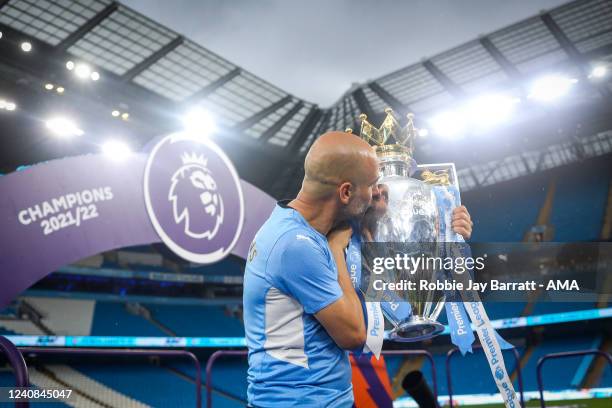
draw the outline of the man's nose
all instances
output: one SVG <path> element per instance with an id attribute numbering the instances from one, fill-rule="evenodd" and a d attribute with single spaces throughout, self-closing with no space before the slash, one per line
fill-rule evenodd
<path id="1" fill-rule="evenodd" d="M 374 185 L 374 186 L 372 190 L 372 199 L 378 199 L 380 195 L 380 189 L 378 184 Z"/>

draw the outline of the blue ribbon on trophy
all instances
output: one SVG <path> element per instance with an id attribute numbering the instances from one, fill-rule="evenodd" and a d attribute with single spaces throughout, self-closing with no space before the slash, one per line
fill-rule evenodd
<path id="1" fill-rule="evenodd" d="M 383 290 L 381 302 L 368 302 L 364 300 L 362 289 L 362 263 L 361 240 L 361 230 L 358 224 L 352 224 L 353 232 L 349 244 L 346 255 L 347 264 L 351 280 L 362 302 L 367 331 L 367 338 L 364 352 L 372 352 L 378 357 L 382 348 L 382 343 L 384 335 L 384 320 L 382 314 L 383 312 L 391 321 L 400 321 L 407 318 L 412 314 L 410 304 L 402 300 L 393 292 Z"/>
<path id="2" fill-rule="evenodd" d="M 433 186 L 434 192 L 439 207 L 440 217 L 440 226 L 441 242 L 448 242 L 459 251 L 459 257 L 465 258 L 472 258 L 471 248 L 465 241 L 462 236 L 452 231 L 447 224 L 450 220 L 453 209 L 461 205 L 460 194 L 458 188 L 454 185 L 450 184 L 445 186 Z M 475 337 L 470 327 L 466 331 L 464 327 L 468 322 L 465 304 L 461 301 L 458 293 L 455 291 L 452 293 L 447 293 L 447 302 L 445 305 L 451 336 L 452 343 L 455 344 L 463 355 L 472 351 L 471 345 L 474 341 Z M 494 333 L 501 348 L 505 350 L 514 348 L 514 346 L 506 341 L 493 329 Z M 446 253 L 440 254 L 445 257 L 454 255 L 446 251 L 447 247 L 443 245 L 442 250 Z M 466 273 L 472 278 L 474 277 L 472 268 L 467 268 Z"/>
<path id="3" fill-rule="evenodd" d="M 463 354 L 471 350 L 471 345 L 475 338 L 472 330 L 461 330 L 461 323 L 466 324 L 467 320 L 466 312 L 468 313 L 479 337 L 494 379 L 507 408 L 521 407 L 506 369 L 501 350 L 514 348 L 511 344 L 505 341 L 493 328 L 476 291 L 463 290 L 461 294 L 463 302 L 457 301 L 459 297 L 457 291 L 448 295 L 453 300 L 445 305 L 451 333 L 451 340 Z M 443 256 L 460 257 L 465 259 L 472 257 L 471 249 L 459 234 L 454 233 L 448 224 L 451 218 L 452 210 L 460 204 L 460 197 L 458 187 L 448 182 L 433 186 L 439 208 L 440 220 L 440 241 L 449 243 L 443 246 Z M 458 277 L 465 282 L 469 277 L 473 277 L 472 268 L 467 267 L 464 275 L 451 270 L 451 276 Z"/>
<path id="4" fill-rule="evenodd" d="M 470 322 L 464 305 L 457 291 L 446 291 L 446 298 L 445 307 L 450 333 L 452 343 L 458 348 L 462 355 L 472 351 L 472 344 L 475 340 L 474 334 L 470 326 Z M 456 206 L 456 195 L 450 191 L 452 186 L 434 186 L 433 188 L 440 216 L 439 220 L 440 242 L 444 243 L 455 239 L 462 238 L 457 234 L 446 234 L 450 229 L 448 223 L 453 210 Z M 443 243 L 440 249 L 440 257 L 447 257 L 447 247 Z M 445 271 L 447 276 L 452 276 L 450 269 Z M 451 191 L 457 191 L 454 187 Z"/>

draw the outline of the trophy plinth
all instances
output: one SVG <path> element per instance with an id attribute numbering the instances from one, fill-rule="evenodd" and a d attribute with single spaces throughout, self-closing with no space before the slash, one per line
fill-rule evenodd
<path id="1" fill-rule="evenodd" d="M 424 317 L 412 315 L 408 320 L 401 323 L 390 332 L 389 337 L 390 340 L 400 342 L 414 342 L 429 339 L 439 334 L 444 330 L 444 326 L 439 322 Z"/>

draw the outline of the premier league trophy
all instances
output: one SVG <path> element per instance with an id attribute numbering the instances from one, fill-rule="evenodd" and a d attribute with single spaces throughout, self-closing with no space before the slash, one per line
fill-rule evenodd
<path id="1" fill-rule="evenodd" d="M 378 187 L 380 192 L 366 213 L 357 231 L 351 239 L 347 259 L 354 282 L 365 296 L 368 311 L 373 310 L 372 304 L 378 304 L 386 318 L 393 326 L 388 339 L 403 342 L 419 341 L 439 335 L 445 329 L 437 320 L 442 310 L 446 308 L 451 342 L 464 354 L 472 351 L 472 344 L 475 339 L 470 323 L 474 326 L 484 350 L 493 377 L 507 407 L 521 407 L 505 365 L 501 350 L 514 347 L 499 336 L 491 324 L 477 291 L 446 289 L 446 283 L 457 280 L 465 282 L 470 278 L 471 268 L 461 271 L 437 260 L 455 260 L 471 258 L 471 250 L 460 235 L 452 231 L 451 220 L 453 209 L 460 205 L 459 189 L 454 164 L 417 165 L 412 157 L 416 132 L 412 115 L 408 114 L 408 124 L 403 129 L 391 110 L 386 109 L 387 116 L 380 127 L 376 129 L 362 114 L 360 136 L 373 146 L 379 159 L 381 176 Z M 401 262 L 402 258 L 422 261 L 410 264 Z"/>
<path id="2" fill-rule="evenodd" d="M 453 165 L 417 165 L 412 156 L 416 134 L 412 114 L 408 114 L 408 123 L 403 129 L 391 110 L 387 109 L 386 116 L 380 128 L 375 128 L 362 113 L 360 136 L 373 146 L 379 159 L 381 176 L 379 183 L 380 199 L 376 200 L 366 214 L 362 223 L 361 236 L 364 277 L 360 286 L 367 299 L 380 301 L 384 315 L 393 326 L 389 339 L 406 342 L 425 340 L 442 332 L 445 327 L 436 320 L 444 307 L 445 291 L 419 289 L 421 281 L 434 282 L 444 280 L 445 271 L 436 264 L 424 264 L 411 270 L 404 268 L 387 269 L 383 272 L 377 271 L 375 277 L 367 265 L 371 265 L 374 257 L 394 258 L 399 255 L 425 259 L 437 257 L 441 242 L 445 242 L 450 229 L 450 213 L 442 213 L 435 185 L 445 186 L 450 184 L 451 178 L 456 180 Z M 371 285 L 375 278 L 386 283 L 413 282 L 415 289 L 399 291 L 377 290 Z"/>

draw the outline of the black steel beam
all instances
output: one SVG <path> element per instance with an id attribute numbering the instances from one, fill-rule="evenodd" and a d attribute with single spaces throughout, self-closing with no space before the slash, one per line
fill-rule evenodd
<path id="1" fill-rule="evenodd" d="M 578 68 L 584 80 L 589 77 L 590 71 L 590 66 L 588 62 L 554 20 L 548 12 L 540 15 L 541 20 L 555 38 L 561 47 L 566 53 L 574 65 Z M 605 86 L 595 86 L 593 85 L 604 99 L 612 98 L 612 94 Z"/>
<path id="2" fill-rule="evenodd" d="M 366 97 L 364 92 L 362 88 L 357 88 L 352 94 L 356 102 L 359 109 L 362 113 L 366 114 L 368 118 L 372 119 L 374 114 L 374 113 Z"/>
<path id="3" fill-rule="evenodd" d="M 490 39 L 486 37 L 483 37 L 478 40 L 482 46 L 497 63 L 499 65 L 509 78 L 517 80 L 522 80 L 522 75 L 515 65 L 511 63 L 499 49 L 494 45 Z"/>
<path id="4" fill-rule="evenodd" d="M 235 69 L 226 74 L 214 81 L 210 83 L 201 89 L 185 99 L 182 103 L 187 104 L 193 103 L 197 103 L 211 94 L 221 87 L 235 78 L 241 74 L 241 68 L 235 68 Z"/>
<path id="5" fill-rule="evenodd" d="M 547 154 L 549 153 L 545 150 L 544 150 L 540 152 L 540 153 L 537 160 L 537 165 L 535 170 L 534 173 L 538 173 L 538 172 L 542 171 L 542 167 Z"/>
<path id="6" fill-rule="evenodd" d="M 81 26 L 62 41 L 56 45 L 56 50 L 64 51 L 77 42 L 81 38 L 104 20 L 117 10 L 120 5 L 116 2 L 112 2 L 106 7 Z"/>
<path id="7" fill-rule="evenodd" d="M 288 144 L 286 148 L 288 150 L 294 152 L 298 151 L 304 142 L 307 138 L 313 131 L 319 120 L 322 114 L 322 112 L 317 106 L 313 106 L 310 110 L 305 118 L 295 132 Z"/>
<path id="8" fill-rule="evenodd" d="M 533 172 L 529 164 L 529 163 L 525 157 L 523 153 L 520 153 L 519 155 L 528 173 L 528 174 L 532 174 Z"/>
<path id="9" fill-rule="evenodd" d="M 0 0 L 0 9 L 1 9 L 6 5 L 7 5 L 10 0 Z"/>
<path id="10" fill-rule="evenodd" d="M 392 95 L 378 83 L 374 81 L 368 84 L 371 90 L 377 95 L 392 109 L 399 115 L 403 115 L 405 113 L 409 111 L 409 107 L 405 106 L 402 102 Z"/>
<path id="11" fill-rule="evenodd" d="M 348 126 L 347 121 L 347 116 L 348 108 L 347 110 L 348 100 L 348 96 L 346 96 L 343 98 L 342 107 L 342 123 L 343 129 L 341 130 L 345 130 Z"/>
<path id="12" fill-rule="evenodd" d="M 129 81 L 139 74 L 144 71 L 159 60 L 165 56 L 184 42 L 184 36 L 178 36 L 145 59 L 133 67 L 124 74 L 121 77 L 123 81 Z"/>
<path id="13" fill-rule="evenodd" d="M 561 47 L 568 55 L 574 62 L 582 68 L 582 63 L 584 62 L 580 53 L 566 35 L 557 24 L 549 13 L 540 14 L 540 18 L 546 26 L 550 32 L 555 38 Z"/>
<path id="14" fill-rule="evenodd" d="M 473 178 L 475 185 L 476 189 L 477 188 L 481 187 L 481 184 L 472 166 L 471 168 L 470 166 L 469 171 L 470 173 Z"/>
<path id="15" fill-rule="evenodd" d="M 330 108 L 323 113 L 318 123 L 315 127 L 315 132 L 320 136 L 323 132 L 329 128 L 329 124 L 332 119 L 332 113 L 333 109 Z M 311 140 L 309 145 L 306 148 L 303 154 L 307 154 L 306 153 L 312 144 L 319 137 L 317 136 Z M 296 145 L 296 150 L 300 150 L 302 146 L 300 145 Z"/>
<path id="16" fill-rule="evenodd" d="M 260 136 L 259 140 L 266 141 L 273 137 L 277 132 L 281 130 L 284 125 L 301 109 L 303 105 L 303 101 L 298 101 L 292 108 L 283 115 L 272 125 L 264 132 Z"/>
<path id="17" fill-rule="evenodd" d="M 287 96 L 274 103 L 260 111 L 238 123 L 239 124 L 234 125 L 233 130 L 242 131 L 249 128 L 273 112 L 277 110 L 291 101 L 292 97 L 288 94 Z"/>
<path id="18" fill-rule="evenodd" d="M 452 95 L 458 98 L 461 98 L 465 96 L 465 92 L 456 84 L 449 78 L 434 64 L 430 60 L 426 60 L 421 63 L 427 71 Z"/>

